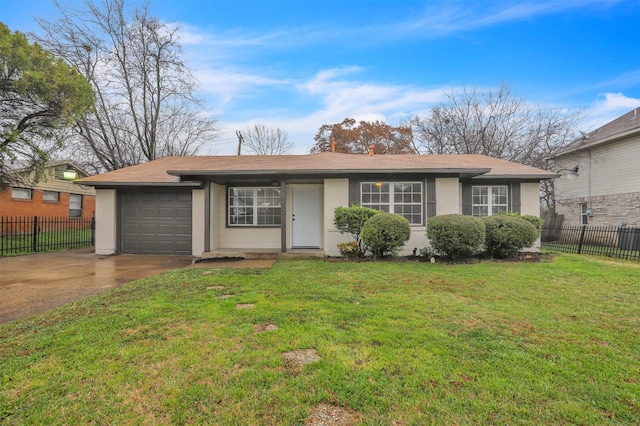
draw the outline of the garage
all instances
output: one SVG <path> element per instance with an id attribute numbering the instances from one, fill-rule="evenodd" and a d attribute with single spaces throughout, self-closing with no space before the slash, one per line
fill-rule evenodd
<path id="1" fill-rule="evenodd" d="M 192 255 L 192 195 L 190 189 L 162 188 L 164 189 L 120 191 L 118 195 L 120 225 L 120 253 L 135 254 Z"/>

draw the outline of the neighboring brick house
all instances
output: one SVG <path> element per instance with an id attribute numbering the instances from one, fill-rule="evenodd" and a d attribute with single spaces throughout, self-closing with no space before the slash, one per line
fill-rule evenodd
<path id="1" fill-rule="evenodd" d="M 90 218 L 95 215 L 95 188 L 76 184 L 72 181 L 65 179 L 63 173 L 72 169 L 77 173 L 77 178 L 83 178 L 89 175 L 71 161 L 56 161 L 48 164 L 41 179 L 36 184 L 30 183 L 30 179 L 22 179 L 20 183 L 14 182 L 7 186 L 6 190 L 0 192 L 0 217 L 23 217 L 28 216 L 51 217 L 77 217 Z M 18 174 L 22 167 L 17 163 L 13 171 Z"/>
<path id="2" fill-rule="evenodd" d="M 552 158 L 554 170 L 560 171 L 561 176 L 555 180 L 556 214 L 564 216 L 563 225 L 595 225 L 640 227 L 640 108 L 637 108 L 572 142 Z"/>

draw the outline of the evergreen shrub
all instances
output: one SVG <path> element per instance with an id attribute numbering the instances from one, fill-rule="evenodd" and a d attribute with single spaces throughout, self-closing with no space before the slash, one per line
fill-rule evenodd
<path id="1" fill-rule="evenodd" d="M 385 212 L 381 212 L 368 219 L 362 228 L 361 236 L 363 243 L 368 250 L 370 250 L 374 257 L 379 257 L 396 254 L 399 248 L 403 246 L 410 236 L 411 228 L 407 219 L 398 215 Z"/>
<path id="2" fill-rule="evenodd" d="M 454 259 L 473 256 L 483 251 L 485 240 L 485 226 L 482 220 L 476 217 L 456 214 L 449 214 L 434 217 L 429 219 L 426 231 L 431 247 L 442 256 Z"/>

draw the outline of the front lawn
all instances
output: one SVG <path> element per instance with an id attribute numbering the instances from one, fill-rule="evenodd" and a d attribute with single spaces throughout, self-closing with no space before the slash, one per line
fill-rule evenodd
<path id="1" fill-rule="evenodd" d="M 136 282 L 39 316 L 0 327 L 0 423 L 293 425 L 305 423 L 316 406 L 323 403 L 347 409 L 368 425 L 454 424 L 640 424 L 640 264 L 577 255 L 560 255 L 551 261 L 538 263 L 487 262 L 455 265 L 403 262 L 332 263 L 319 260 L 280 260 L 271 270 L 219 270 L 214 263 L 203 269 L 181 269 Z M 302 367 L 288 363 L 282 354 L 312 349 L 320 359 Z"/>

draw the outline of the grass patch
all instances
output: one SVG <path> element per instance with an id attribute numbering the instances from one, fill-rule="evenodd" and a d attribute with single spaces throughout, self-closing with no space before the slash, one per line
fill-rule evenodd
<path id="1" fill-rule="evenodd" d="M 0 256 L 15 256 L 28 254 L 38 252 L 47 252 L 62 251 L 77 248 L 94 246 L 93 239 L 94 231 L 90 229 L 71 229 L 73 230 L 55 231 L 39 232 L 35 238 L 32 233 L 28 233 L 17 235 L 10 235 L 0 236 Z"/>
<path id="2" fill-rule="evenodd" d="M 467 266 L 403 262 L 332 263 L 319 260 L 281 260 L 270 270 L 181 269 L 132 283 L 42 315 L 0 327 L 0 423 L 14 424 L 31 423 L 77 424 L 100 423 L 274 425 L 302 424 L 320 403 L 344 407 L 362 415 L 362 424 L 638 424 L 640 420 L 640 266 L 636 263 L 564 254 L 546 263 L 484 262 Z M 313 349 L 320 359 L 295 369 L 289 368 L 282 354 Z M 254 309 L 236 309 L 237 304 L 255 304 Z M 265 332 L 264 325 L 278 326 Z"/>

